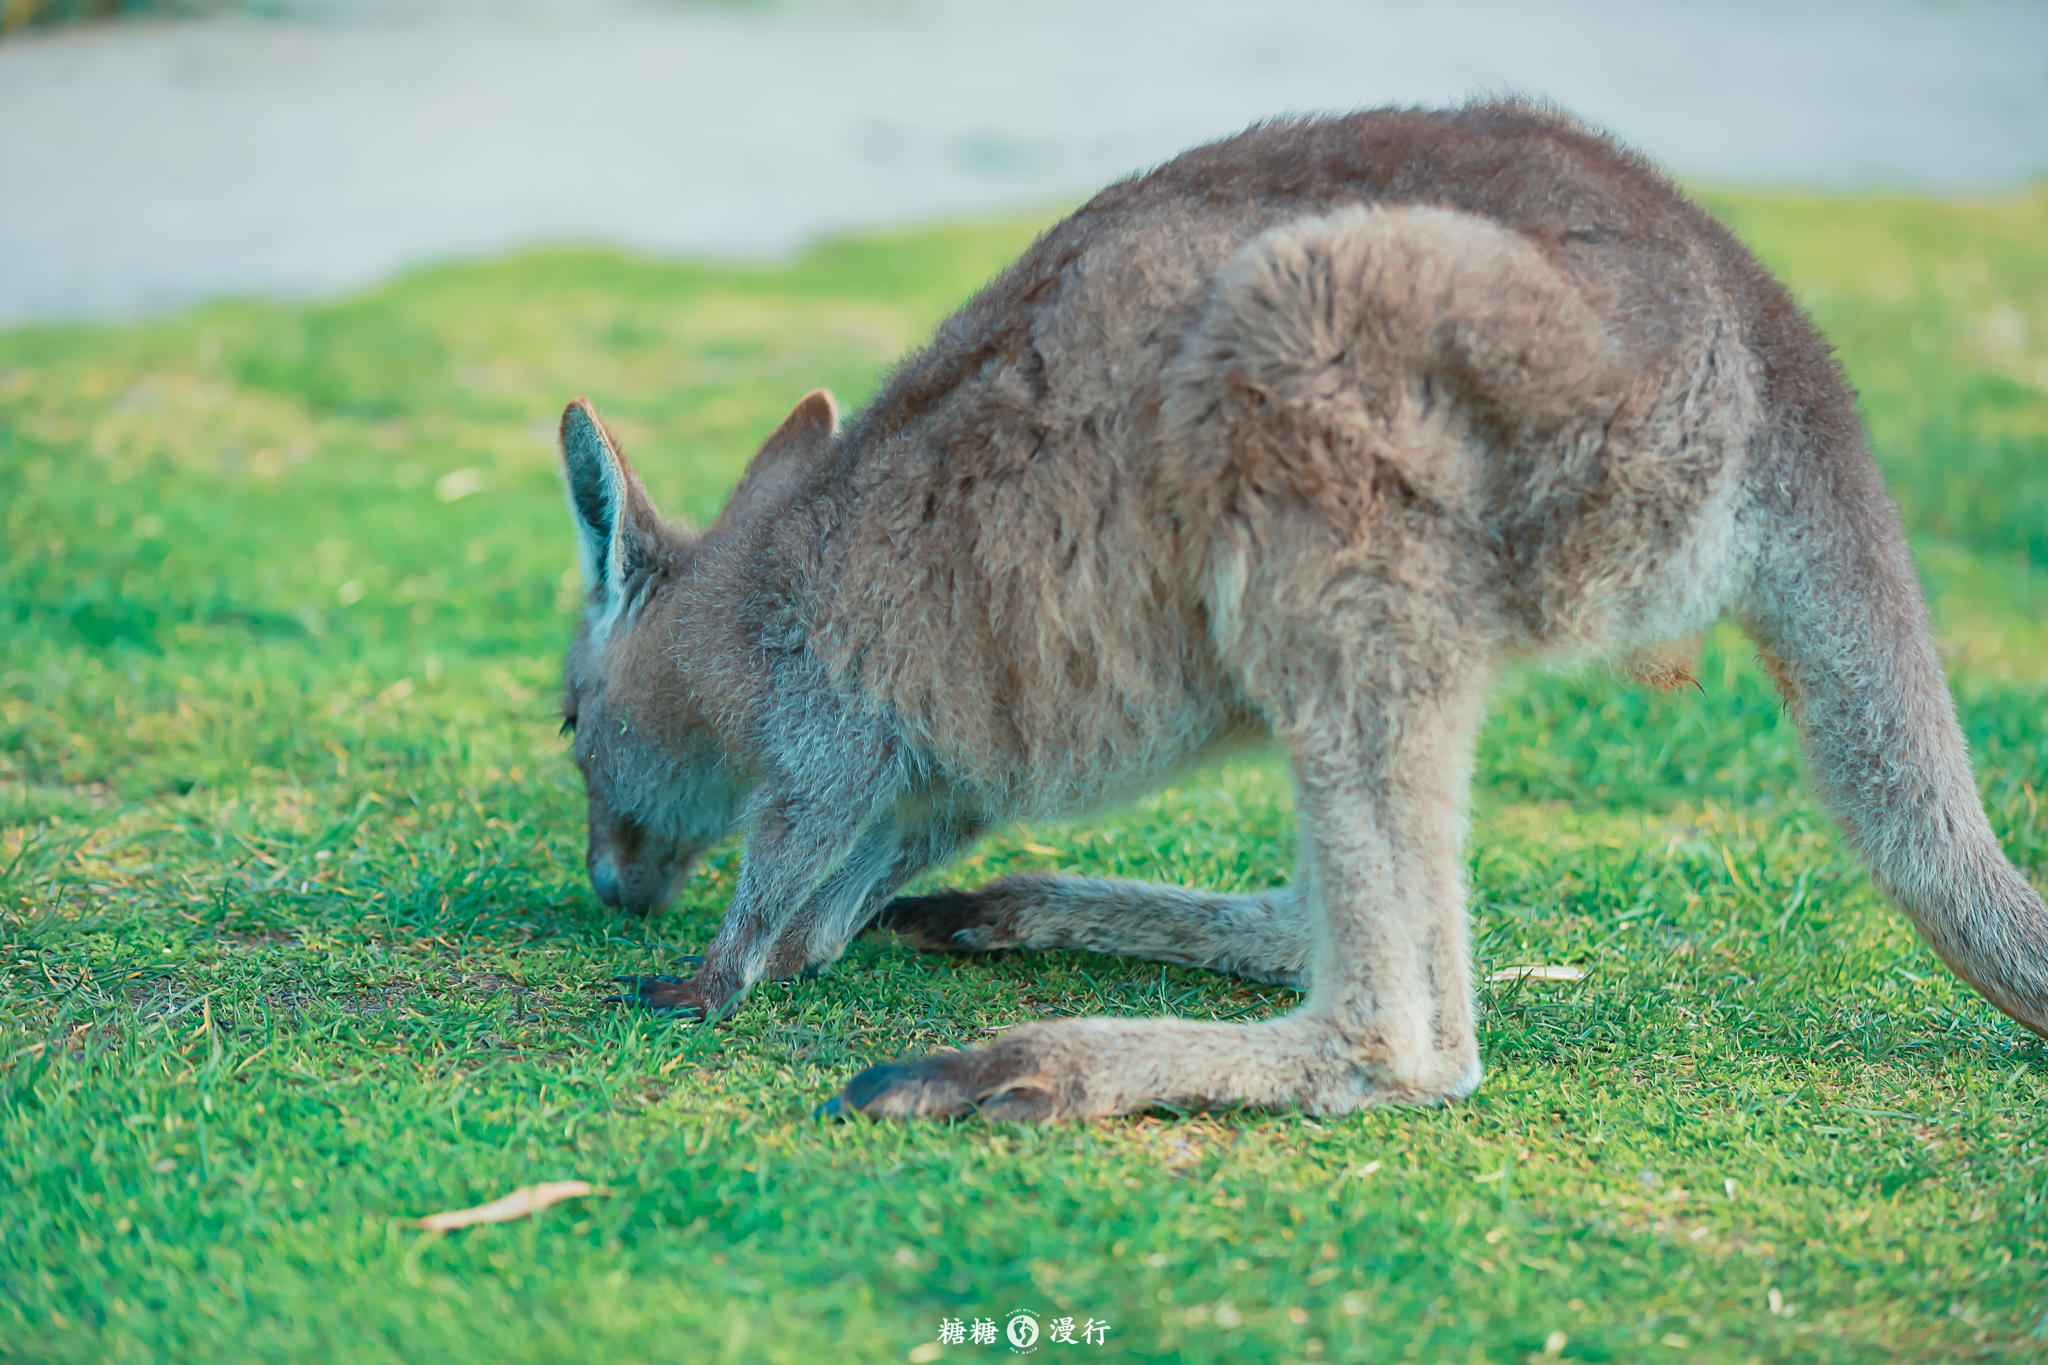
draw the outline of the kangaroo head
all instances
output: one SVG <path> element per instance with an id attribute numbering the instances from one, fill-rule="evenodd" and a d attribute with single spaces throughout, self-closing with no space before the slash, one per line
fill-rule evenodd
<path id="1" fill-rule="evenodd" d="M 820 390 L 805 399 L 757 455 L 717 523 L 702 539 L 659 515 L 622 452 L 586 399 L 574 400 L 564 412 L 560 432 L 566 482 L 588 600 L 565 666 L 563 715 L 589 800 L 587 867 L 594 890 L 607 904 L 649 914 L 672 899 L 696 857 L 735 826 L 754 781 L 741 733 L 744 718 L 730 671 L 745 653 L 732 648 L 729 614 L 717 609 L 715 588 L 691 592 L 707 550 L 734 524 L 772 514 L 810 464 L 837 424 L 831 396 Z"/>

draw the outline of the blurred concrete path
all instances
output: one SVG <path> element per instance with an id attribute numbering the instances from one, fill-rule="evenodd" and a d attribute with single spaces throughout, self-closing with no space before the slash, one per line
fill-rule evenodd
<path id="1" fill-rule="evenodd" d="M 152 313 L 223 294 L 324 295 L 355 288 L 427 260 L 491 255 L 536 242 L 605 242 L 652 253 L 779 255 L 831 230 L 1060 205 L 1117 176 L 1273 113 L 1432 101 L 1509 88 L 1549 96 L 1621 134 L 1685 176 L 1725 183 L 1989 190 L 2048 174 L 2048 5 L 2038 0 L 1727 0 L 1451 0 L 1429 5 L 1383 0 L 880 0 L 864 3 L 685 4 L 680 0 L 284 0 L 285 16 L 131 25 L 0 41 L 0 323 Z"/>

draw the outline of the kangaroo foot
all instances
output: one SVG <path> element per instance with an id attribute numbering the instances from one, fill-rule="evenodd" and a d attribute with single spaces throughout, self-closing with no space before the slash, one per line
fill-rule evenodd
<path id="1" fill-rule="evenodd" d="M 990 952 L 1014 946 L 1019 942 L 1011 905 L 999 885 L 975 891 L 943 891 L 928 895 L 896 898 L 886 906 L 873 927 L 898 934 L 923 950 L 941 952 Z"/>
<path id="2" fill-rule="evenodd" d="M 1055 1122 L 1133 1112 L 1156 1107 L 1189 1110 L 1244 1106 L 1332 1115 L 1388 1104 L 1435 1105 L 1468 1096 L 1481 1078 L 1477 1052 L 1470 1035 L 1391 1049 L 1378 1030 L 1358 1030 L 1297 1015 L 1249 1026 L 1168 1019 L 1137 1020 L 1086 1019 L 1020 1025 L 989 1046 L 881 1064 L 859 1073 L 817 1112 L 822 1119 L 956 1117 L 978 1112 L 983 1118 L 1027 1122 Z"/>
<path id="3" fill-rule="evenodd" d="M 985 1118 L 1025 1122 L 1052 1122 L 1089 1112 L 1075 1076 L 1063 1085 L 1047 1073 L 1029 1039 L 1003 1040 L 988 1047 L 943 1052 L 869 1067 L 852 1078 L 841 1092 L 818 1109 L 818 1117 L 837 1120 L 861 1116 L 873 1118 L 961 1117 L 978 1111 Z"/>

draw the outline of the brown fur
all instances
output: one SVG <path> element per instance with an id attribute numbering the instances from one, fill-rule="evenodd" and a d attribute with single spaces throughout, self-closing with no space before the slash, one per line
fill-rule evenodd
<path id="1" fill-rule="evenodd" d="M 827 395 L 811 394 L 766 444 L 718 522 L 701 537 L 661 522 L 587 403 L 565 413 L 562 441 L 593 599 L 568 665 L 565 706 L 591 796 L 591 875 L 602 896 L 644 911 L 662 902 L 697 851 L 739 823 L 753 831 L 732 902 L 695 978 L 639 980 L 641 1002 L 704 1016 L 760 980 L 822 970 L 876 916 L 935 947 L 1084 946 L 1307 984 L 1308 1000 L 1289 1018 L 1251 1026 L 1100 1020 L 1024 1025 L 992 1047 L 870 1069 L 832 1103 L 835 1112 L 1076 1117 L 1164 1103 L 1296 1106 L 1319 1112 L 1462 1097 L 1479 1081 L 1462 872 L 1472 737 L 1498 660 L 1599 658 L 1660 687 L 1690 682 L 1698 637 L 1726 610 L 1756 636 L 1802 729 L 1821 791 L 1892 893 L 1947 961 L 2016 1020 L 2048 1028 L 2048 910 L 2001 854 L 1979 806 L 1901 534 L 1826 342 L 1737 242 L 1641 160 L 1551 110 L 1514 103 L 1270 123 L 1112 187 L 1046 235 L 952 319 L 845 433 Z M 1269 736 L 1292 758 L 1302 843 L 1292 886 L 1232 898 L 1125 882 L 1037 878 L 889 905 L 894 888 L 1003 818 L 1065 815 L 1130 795 L 1185 764 Z"/>

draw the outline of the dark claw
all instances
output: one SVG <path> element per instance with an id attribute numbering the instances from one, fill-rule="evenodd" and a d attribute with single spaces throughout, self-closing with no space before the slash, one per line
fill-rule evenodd
<path id="1" fill-rule="evenodd" d="M 636 1005 L 651 1011 L 694 1022 L 704 1020 L 711 1012 L 702 1000 L 683 998 L 684 992 L 679 989 L 690 985 L 689 979 L 668 975 L 631 975 L 613 977 L 614 981 L 631 986 L 633 990 L 607 997 L 604 1002 Z"/>
<path id="2" fill-rule="evenodd" d="M 646 976 L 630 975 L 619 975 L 612 978 L 615 983 L 627 984 L 636 987 L 634 994 L 621 993 L 605 997 L 601 1003 L 620 1003 L 637 1004 L 642 1003 L 640 988 L 645 982 L 659 982 L 671 984 L 681 984 L 685 978 L 663 975 Z"/>
<path id="3" fill-rule="evenodd" d="M 649 982 L 655 982 L 676 985 L 684 984 L 686 978 L 664 974 L 649 975 L 619 975 L 612 978 L 615 983 L 629 984 L 637 987 Z M 606 997 L 602 1003 L 643 1003 L 640 993 L 630 996 L 622 994 Z M 700 955 L 684 955 L 676 959 L 677 965 L 701 965 L 705 959 Z"/>

